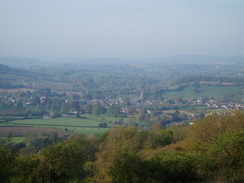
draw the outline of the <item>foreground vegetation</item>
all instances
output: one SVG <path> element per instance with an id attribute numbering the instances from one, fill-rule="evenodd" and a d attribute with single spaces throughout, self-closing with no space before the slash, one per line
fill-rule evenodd
<path id="1" fill-rule="evenodd" d="M 32 182 L 41 183 L 87 182 L 100 183 L 150 183 L 179 182 L 244 182 L 244 159 L 243 155 L 244 151 L 244 111 L 236 111 L 221 115 L 214 114 L 197 121 L 189 127 L 176 126 L 165 129 L 156 124 L 146 131 L 135 127 L 126 127 L 112 128 L 105 133 L 99 136 L 87 137 L 81 134 L 73 134 L 65 140 L 61 141 L 56 135 L 49 135 L 50 144 L 44 148 L 41 148 L 36 151 L 31 151 L 31 138 L 26 139 L 26 144 L 21 146 L 12 142 L 10 137 L 1 143 L 0 154 L 0 178 L 1 182 L 9 182 L 13 183 L 24 182 L 28 183 Z"/>

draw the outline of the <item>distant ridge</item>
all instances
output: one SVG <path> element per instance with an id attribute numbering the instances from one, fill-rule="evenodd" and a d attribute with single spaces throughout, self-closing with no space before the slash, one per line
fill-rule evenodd
<path id="1" fill-rule="evenodd" d="M 233 64 L 240 63 L 244 63 L 244 56 L 233 56 L 229 57 L 221 56 L 203 55 L 193 55 L 190 54 L 186 55 L 178 55 L 174 56 L 166 57 L 162 59 L 161 58 L 161 62 L 165 62 L 175 64 L 173 63 L 188 64 L 203 64 L 220 63 Z"/>
<path id="2" fill-rule="evenodd" d="M 0 64 L 3 64 L 9 67 L 21 68 L 25 68 L 32 65 L 37 64 L 41 63 L 40 62 L 40 60 L 31 58 L 24 58 L 8 57 L 1 57 L 0 60 Z"/>
<path id="3" fill-rule="evenodd" d="M 54 65 L 59 64 L 100 64 L 120 64 L 124 65 L 137 64 L 189 64 L 221 64 L 219 63 L 226 64 L 244 64 L 244 55 L 226 57 L 226 56 L 203 55 L 184 54 L 182 55 L 177 55 L 160 58 L 159 57 L 145 58 L 121 58 L 111 57 L 83 58 L 57 59 L 42 61 L 37 59 L 31 58 L 4 57 L 0 58 L 0 64 L 3 64 L 9 67 L 20 68 L 31 68 L 37 66 L 37 67 L 44 64 L 45 66 L 52 64 Z"/>
<path id="4" fill-rule="evenodd" d="M 0 71 L 1 73 L 5 73 L 11 70 L 10 69 L 9 67 L 2 64 L 0 64 Z"/>
<path id="5" fill-rule="evenodd" d="M 21 76 L 30 77 L 34 75 L 40 75 L 40 73 L 35 72 L 28 70 L 27 70 L 20 68 L 11 67 L 1 64 L 0 65 L 0 74 L 10 74 L 16 77 Z"/>
<path id="6" fill-rule="evenodd" d="M 220 63 L 225 64 L 231 64 L 244 63 L 244 57 L 243 55 L 239 56 L 232 56 L 228 57 L 222 56 L 202 55 L 198 55 L 186 54 L 184 55 L 177 55 L 161 58 L 110 58 L 80 58 L 70 59 L 71 64 L 72 63 L 79 63 L 100 64 L 140 64 L 138 63 L 147 64 L 157 63 L 174 64 L 212 64 L 216 63 L 216 64 Z"/>

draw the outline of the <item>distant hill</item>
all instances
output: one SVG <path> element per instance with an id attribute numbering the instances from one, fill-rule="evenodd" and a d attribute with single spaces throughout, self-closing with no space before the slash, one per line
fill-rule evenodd
<path id="1" fill-rule="evenodd" d="M 24 58 L 8 57 L 1 57 L 0 60 L 0 64 L 3 64 L 9 67 L 20 68 L 29 68 L 38 64 L 40 64 L 40 61 L 37 59 L 28 58 Z"/>
<path id="2" fill-rule="evenodd" d="M 175 64 L 179 63 L 182 64 L 220 64 L 220 63 L 225 64 L 235 64 L 244 63 L 244 56 L 234 56 L 228 57 L 220 56 L 202 55 L 175 55 L 177 56 L 173 56 L 162 58 L 159 62 Z"/>
<path id="3" fill-rule="evenodd" d="M 0 64 L 0 72 L 3 73 L 9 72 L 11 69 L 8 67 L 2 64 Z"/>
<path id="4" fill-rule="evenodd" d="M 128 65 L 135 64 L 168 64 L 172 65 L 177 64 L 229 64 L 239 64 L 244 63 L 244 57 L 243 55 L 239 56 L 234 56 L 228 57 L 222 56 L 202 55 L 193 55 L 189 54 L 187 55 L 178 55 L 161 58 L 79 58 L 71 59 L 70 58 L 69 63 L 76 64 L 82 63 L 89 64 L 124 64 Z"/>
<path id="5" fill-rule="evenodd" d="M 29 76 L 33 74 L 37 74 L 35 73 L 34 72 L 21 69 L 14 68 L 6 66 L 7 65 L 0 64 L 0 74 L 9 74 L 16 75 Z"/>
<path id="6" fill-rule="evenodd" d="M 89 64 L 87 65 L 93 64 L 106 65 L 117 64 L 121 65 L 146 64 L 168 64 L 172 65 L 177 64 L 244 64 L 244 55 L 227 57 L 223 56 L 203 55 L 198 55 L 186 54 L 184 55 L 178 55 L 161 58 L 151 57 L 153 58 L 122 58 L 110 57 L 104 58 L 106 57 L 90 58 L 83 58 L 57 59 L 46 61 L 30 58 L 4 57 L 0 58 L 0 64 L 3 64 L 9 67 L 20 68 L 26 68 L 26 69 L 38 67 L 43 66 L 55 65 L 60 64 L 70 64 L 74 65 L 81 64 Z"/>
<path id="7" fill-rule="evenodd" d="M 5 65 L 1 64 L 0 65 L 0 88 L 4 89 L 21 88 L 25 87 L 27 83 L 32 82 L 34 82 L 38 80 L 38 78 L 44 80 L 46 79 L 44 79 L 46 76 L 44 74 L 31 71 L 22 69 L 9 67 Z"/>

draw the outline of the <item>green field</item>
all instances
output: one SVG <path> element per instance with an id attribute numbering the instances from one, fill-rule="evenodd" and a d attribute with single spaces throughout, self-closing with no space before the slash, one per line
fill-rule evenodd
<path id="1" fill-rule="evenodd" d="M 93 128 L 83 127 L 80 127 L 76 128 L 69 128 L 69 130 L 71 130 L 73 132 L 78 132 L 82 133 L 87 136 L 91 135 L 92 134 L 101 134 L 107 131 L 109 129 L 107 128 Z"/>
<path id="2" fill-rule="evenodd" d="M 25 126 L 46 127 L 71 126 L 77 127 L 88 126 L 99 126 L 99 121 L 91 120 L 93 119 L 87 119 L 73 118 L 59 117 L 61 118 L 43 119 L 45 118 L 37 119 L 33 119 L 17 120 L 6 123 L 7 124 L 6 126 L 10 125 L 11 126 Z"/>
<path id="3" fill-rule="evenodd" d="M 235 94 L 233 95 L 243 94 L 243 89 L 242 87 L 234 86 L 204 86 L 200 88 L 202 94 L 206 96 L 212 96 L 218 98 L 218 97 L 222 97 L 226 95 L 230 95 Z"/>
<path id="4" fill-rule="evenodd" d="M 30 127 L 45 128 L 64 129 L 71 133 L 74 132 L 81 132 L 85 134 L 85 135 L 96 134 L 100 134 L 108 130 L 109 128 L 103 128 L 99 127 L 100 122 L 101 123 L 108 123 L 111 121 L 117 121 L 122 119 L 106 116 L 107 115 L 96 116 L 88 114 L 84 114 L 81 118 L 73 118 L 63 117 L 46 119 L 42 118 L 38 119 L 23 119 L 5 122 L 0 123 L 0 127 Z M 122 118 L 125 123 L 129 122 L 132 118 Z M 109 127 L 109 123 L 108 126 Z"/>
<path id="5" fill-rule="evenodd" d="M 195 88 L 189 87 L 187 87 L 179 91 L 177 91 L 163 92 L 163 97 L 168 98 L 178 98 L 176 97 L 188 98 L 207 97 L 211 97 L 220 98 L 225 96 L 234 94 L 235 95 L 239 95 L 243 94 L 243 89 L 242 87 L 234 86 L 200 86 L 197 93 L 194 89 Z"/>
<path id="6" fill-rule="evenodd" d="M 55 118 L 43 119 L 45 118 L 33 119 L 25 119 L 17 120 L 17 119 L 19 118 L 15 118 L 16 120 L 2 123 L 0 123 L 0 126 L 42 126 L 40 127 L 47 126 L 69 126 L 80 127 L 87 126 L 96 127 L 100 125 L 98 124 L 102 122 L 117 121 L 118 119 L 119 118 L 109 117 L 104 115 L 98 116 L 91 115 L 87 114 L 86 114 L 79 118 L 63 117 Z M 127 121 L 127 119 L 124 120 Z"/>
<path id="7" fill-rule="evenodd" d="M 15 143 L 17 144 L 18 143 L 24 142 L 25 138 L 26 137 L 11 137 L 11 140 Z M 0 140 L 6 140 L 7 137 L 0 137 Z"/>
<path id="8" fill-rule="evenodd" d="M 181 113 L 183 113 L 189 116 L 195 114 L 193 113 L 188 111 L 180 110 L 178 111 Z M 162 112 L 172 114 L 177 110 L 165 110 Z"/>

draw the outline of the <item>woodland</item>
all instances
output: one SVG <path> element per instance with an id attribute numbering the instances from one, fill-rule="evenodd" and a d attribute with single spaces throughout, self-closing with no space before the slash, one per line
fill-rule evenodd
<path id="1" fill-rule="evenodd" d="M 53 136 L 51 144 L 44 148 L 36 152 L 29 152 L 18 144 L 12 142 L 11 135 L 5 139 L 1 141 L 0 154 L 0 179 L 3 183 L 7 182 L 16 183 L 74 183 L 78 182 L 107 183 L 146 183 L 207 182 L 211 182 L 215 183 L 220 182 L 244 182 L 244 128 L 244 110 L 237 110 L 223 114 L 213 114 L 201 119 L 195 121 L 193 125 L 187 126 L 182 126 L 178 125 L 163 129 L 160 125 L 151 126 L 147 131 L 136 127 L 122 127 L 112 128 L 99 136 L 93 136 L 87 137 L 82 134 L 74 133 L 65 140 L 60 141 L 57 137 Z"/>

